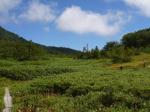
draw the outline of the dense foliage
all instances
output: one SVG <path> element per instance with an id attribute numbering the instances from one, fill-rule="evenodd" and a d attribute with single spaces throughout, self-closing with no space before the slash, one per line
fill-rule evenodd
<path id="1" fill-rule="evenodd" d="M 115 41 L 109 41 L 111 42 L 107 42 L 105 46 L 103 48 L 104 51 L 110 51 L 114 48 L 121 46 L 121 44 Z"/>
<path id="2" fill-rule="evenodd" d="M 110 51 L 108 51 L 108 55 L 112 60 L 112 62 L 116 63 L 123 62 L 121 63 L 126 62 L 132 61 L 131 60 L 131 56 L 133 56 L 133 52 L 135 52 L 131 49 L 123 47 L 125 46 L 122 46 L 114 48 Z"/>
<path id="3" fill-rule="evenodd" d="M 39 73 L 40 74 L 44 72 L 43 76 L 39 76 L 31 80 L 27 81 L 17 81 L 6 79 L 0 76 L 0 85 L 3 87 L 9 86 L 11 91 L 11 95 L 13 96 L 13 112 L 17 112 L 19 110 L 22 112 L 27 112 L 31 109 L 31 112 L 35 112 L 38 110 L 41 112 L 46 112 L 50 111 L 55 112 L 112 112 L 149 112 L 150 106 L 150 81 L 149 83 L 150 76 L 149 74 L 150 70 L 147 68 L 144 69 L 137 66 L 137 69 L 130 67 L 130 69 L 125 69 L 121 71 L 118 69 L 110 69 L 109 67 L 111 66 L 109 61 L 105 59 L 97 60 L 79 60 L 68 58 L 54 58 L 49 60 L 37 61 L 19 62 L 13 61 L 9 61 L 1 60 L 0 65 L 4 68 L 9 70 L 9 72 L 15 72 L 15 66 L 20 66 L 20 76 L 23 72 L 35 75 L 34 74 L 38 73 L 36 68 L 43 69 L 43 71 Z M 53 70 L 53 68 L 60 68 L 55 70 L 60 74 L 55 76 L 55 72 L 50 72 L 44 71 L 47 66 Z M 2 104 L 3 98 L 2 99 L 4 88 L 0 88 L 0 104 Z M 65 68 L 70 69 L 75 72 L 60 72 L 59 71 Z M 139 57 L 134 59 L 137 59 L 141 56 L 137 56 Z M 0 107 L 2 110 L 2 105 Z M 29 69 L 31 72 L 29 73 Z M 25 68 L 25 70 L 22 69 Z"/>
<path id="4" fill-rule="evenodd" d="M 27 67 L 22 67 L 16 66 L 18 67 L 13 67 L 8 69 L 8 68 L 1 67 L 0 70 L 0 76 L 2 76 L 8 78 L 12 80 L 30 80 L 37 77 L 42 76 L 46 76 L 56 74 L 60 74 L 69 72 L 73 72 L 73 70 L 68 68 L 51 68 L 47 67 L 43 68 Z"/>
<path id="5" fill-rule="evenodd" d="M 54 54 L 59 54 L 57 55 L 61 54 L 60 55 L 66 54 L 64 55 L 75 55 L 81 52 L 70 48 L 60 47 L 49 46 L 45 48 L 47 49 L 49 53 Z"/>
<path id="6" fill-rule="evenodd" d="M 80 59 L 96 59 L 100 58 L 100 51 L 98 47 L 96 45 L 95 49 L 93 49 L 90 51 L 89 51 L 86 49 L 82 52 L 77 55 L 77 58 Z"/>
<path id="7" fill-rule="evenodd" d="M 18 60 L 29 60 L 38 59 L 45 55 L 46 55 L 46 50 L 45 50 L 40 46 L 37 45 L 31 41 L 28 41 L 24 39 L 13 33 L 9 32 L 2 28 L 0 28 L 0 58 L 6 59 L 8 58 L 12 58 Z"/>
<path id="8" fill-rule="evenodd" d="M 131 61 L 133 54 L 134 56 L 136 52 L 135 49 L 130 49 L 132 48 L 125 47 L 122 45 L 116 42 L 108 42 L 105 46 L 103 50 L 100 50 L 96 45 L 95 49 L 89 50 L 91 51 L 86 51 L 79 54 L 78 57 L 80 59 L 96 59 L 105 58 L 109 58 L 113 61 L 111 62 L 118 63 L 123 62 L 127 62 Z"/>
<path id="9" fill-rule="evenodd" d="M 122 37 L 121 42 L 111 41 L 106 43 L 106 44 L 102 49 L 98 49 L 98 47 L 94 48 L 96 49 L 88 50 L 84 48 L 83 52 L 78 55 L 78 58 L 85 59 L 92 59 L 105 58 L 109 58 L 113 60 L 111 61 L 115 63 L 122 62 L 127 62 L 131 61 L 132 57 L 132 56 L 140 54 L 142 52 L 146 53 L 150 53 L 150 29 L 146 29 L 135 32 L 127 34 Z"/>
<path id="10" fill-rule="evenodd" d="M 138 48 L 150 46 L 150 29 L 143 29 L 145 30 L 141 30 L 133 33 L 129 33 L 123 36 L 122 40 L 122 44 L 127 47 L 133 47 Z"/>

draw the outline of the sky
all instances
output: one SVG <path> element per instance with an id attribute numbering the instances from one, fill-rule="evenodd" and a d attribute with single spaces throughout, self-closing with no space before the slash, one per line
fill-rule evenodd
<path id="1" fill-rule="evenodd" d="M 137 31 L 137 30 L 150 27 L 150 10 L 149 3 L 150 5 L 150 0 L 0 0 L 0 25 L 6 29 L 13 32 L 26 39 L 34 41 L 34 42 L 49 46 L 66 47 L 72 48 L 74 49 L 81 50 L 87 43 L 91 49 L 97 46 L 101 49 L 107 42 L 112 41 L 120 41 L 123 35 L 127 33 Z"/>

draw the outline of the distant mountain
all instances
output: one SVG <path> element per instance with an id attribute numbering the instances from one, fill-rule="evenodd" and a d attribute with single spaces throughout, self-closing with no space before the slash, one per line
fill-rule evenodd
<path id="1" fill-rule="evenodd" d="M 49 53 L 58 54 L 66 54 L 67 55 L 80 53 L 78 52 L 81 52 L 70 48 L 60 47 L 48 46 L 47 48 Z"/>
<path id="2" fill-rule="evenodd" d="M 79 51 L 73 49 L 60 47 L 49 46 L 45 46 L 37 43 L 35 43 L 31 41 L 29 41 L 18 35 L 9 31 L 8 31 L 5 29 L 1 27 L 0 28 L 0 58 L 13 58 L 11 57 L 16 58 L 22 60 L 26 58 L 32 57 L 33 58 L 38 58 L 36 57 L 43 55 L 44 53 L 44 55 L 49 53 L 51 54 L 55 54 L 53 55 L 58 54 L 69 55 L 79 53 Z"/>

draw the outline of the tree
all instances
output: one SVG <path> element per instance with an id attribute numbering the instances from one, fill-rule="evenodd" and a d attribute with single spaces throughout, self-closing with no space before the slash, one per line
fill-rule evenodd
<path id="1" fill-rule="evenodd" d="M 133 33 L 129 33 L 123 36 L 122 40 L 121 40 L 123 45 L 127 47 L 132 47 L 137 48 L 146 47 L 150 45 L 150 29 L 143 29 L 145 30 L 141 30 Z"/>
<path id="2" fill-rule="evenodd" d="M 131 57 L 133 54 L 132 49 L 122 46 L 114 48 L 113 49 L 110 53 L 112 61 L 112 62 L 116 63 L 121 62 L 127 62 L 131 61 Z"/>
<path id="3" fill-rule="evenodd" d="M 91 51 L 91 58 L 95 58 L 95 59 L 100 57 L 100 54 L 98 46 L 96 46 L 94 50 L 93 48 Z"/>
<path id="4" fill-rule="evenodd" d="M 120 43 L 119 43 L 115 41 L 110 41 L 112 42 L 107 42 L 105 46 L 103 48 L 104 51 L 109 51 L 113 49 L 115 47 L 120 46 Z"/>

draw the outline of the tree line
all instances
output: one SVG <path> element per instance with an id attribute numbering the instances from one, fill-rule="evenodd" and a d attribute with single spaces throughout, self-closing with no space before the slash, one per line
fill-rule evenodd
<path id="1" fill-rule="evenodd" d="M 120 42 L 112 41 L 106 43 L 102 49 L 100 49 L 96 46 L 94 49 L 88 50 L 88 48 L 86 47 L 83 48 L 83 52 L 78 55 L 78 58 L 81 59 L 92 59 L 105 58 L 109 58 L 113 61 L 111 62 L 127 62 L 131 61 L 132 57 L 132 56 L 140 54 L 141 52 L 150 53 L 150 29 L 143 29 L 145 30 L 136 31 L 138 32 L 129 33 L 123 36 Z"/>
<path id="2" fill-rule="evenodd" d="M 123 36 L 120 42 L 110 41 L 112 42 L 107 42 L 105 46 L 101 49 L 98 48 L 98 46 L 90 50 L 89 49 L 87 44 L 86 47 L 83 47 L 83 51 L 82 52 L 78 52 L 78 51 L 66 48 L 58 48 L 42 46 L 42 45 L 31 42 L 33 41 L 28 41 L 19 36 L 0 27 L 0 58 L 6 59 L 10 58 L 18 60 L 33 60 L 42 58 L 46 56 L 50 53 L 51 54 L 53 53 L 62 55 L 62 53 L 66 54 L 67 55 L 72 54 L 76 56 L 78 53 L 77 58 L 82 59 L 91 59 L 108 58 L 112 59 L 113 62 L 126 62 L 130 61 L 133 55 L 136 55 L 142 52 L 150 53 L 150 28 L 131 33 L 129 33 Z"/>

